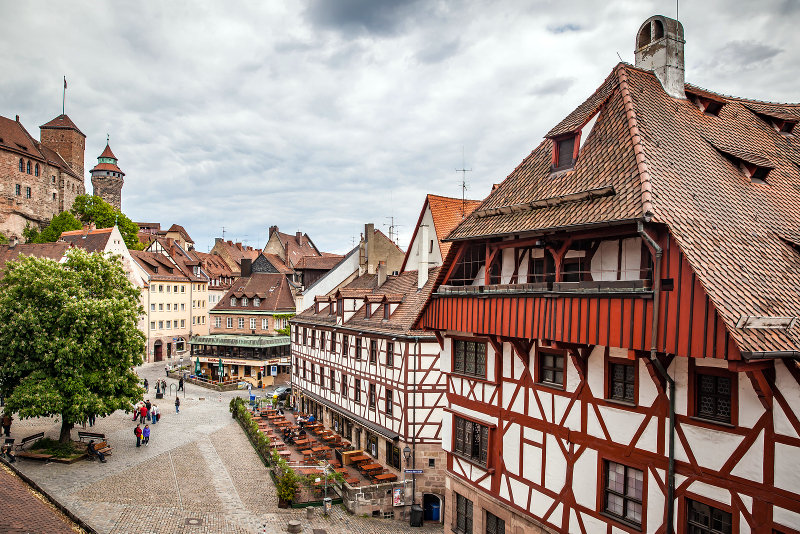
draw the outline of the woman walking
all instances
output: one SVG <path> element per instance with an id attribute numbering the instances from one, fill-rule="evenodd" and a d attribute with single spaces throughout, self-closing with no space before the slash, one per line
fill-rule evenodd
<path id="1" fill-rule="evenodd" d="M 140 447 L 143 433 L 140 424 L 137 424 L 136 429 L 135 427 L 134 432 L 136 436 L 137 444 L 136 442 L 136 447 Z"/>
<path id="2" fill-rule="evenodd" d="M 143 443 L 146 447 L 149 443 L 149 440 L 151 431 L 150 426 L 146 424 L 143 430 Z"/>
<path id="3" fill-rule="evenodd" d="M 178 414 L 179 413 L 180 401 L 179 397 L 176 396 L 175 403 L 176 414 Z"/>

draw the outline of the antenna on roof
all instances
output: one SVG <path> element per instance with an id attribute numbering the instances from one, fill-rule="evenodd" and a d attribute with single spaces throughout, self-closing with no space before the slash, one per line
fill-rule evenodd
<path id="1" fill-rule="evenodd" d="M 623 61 L 618 51 L 617 53 L 618 57 L 621 63 L 622 61 L 623 63 Z"/>
<path id="2" fill-rule="evenodd" d="M 462 179 L 461 183 L 462 195 L 462 210 L 461 208 L 462 216 L 462 220 L 465 216 L 465 191 L 469 188 L 469 184 L 465 180 L 465 173 L 473 171 L 470 169 L 465 169 L 465 150 L 462 145 L 462 169 L 456 169 L 456 172 L 462 172 Z"/>
<path id="3" fill-rule="evenodd" d="M 403 225 L 394 225 L 393 208 L 393 191 L 390 191 L 390 216 L 384 218 L 390 219 L 390 224 L 388 225 L 389 234 L 389 238 L 393 243 L 397 244 L 395 240 L 397 239 L 398 235 L 395 229 Z M 382 226 L 387 226 L 385 222 Z"/>
<path id="4" fill-rule="evenodd" d="M 222 230 L 222 239 L 224 242 L 225 238 L 225 228 L 223 225 Z"/>

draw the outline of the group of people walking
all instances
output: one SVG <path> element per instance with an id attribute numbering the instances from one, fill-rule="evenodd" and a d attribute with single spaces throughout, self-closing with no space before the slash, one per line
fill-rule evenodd
<path id="1" fill-rule="evenodd" d="M 157 405 L 154 404 L 148 399 L 140 403 L 135 406 L 133 420 L 136 422 L 137 418 L 139 422 L 134 430 L 137 441 L 136 446 L 139 447 L 143 444 L 148 445 L 151 433 L 150 424 L 154 425 L 160 420 L 160 411 Z"/>

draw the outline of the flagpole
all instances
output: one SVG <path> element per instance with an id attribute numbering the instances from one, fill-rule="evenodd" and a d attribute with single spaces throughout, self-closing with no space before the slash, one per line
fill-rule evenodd
<path id="1" fill-rule="evenodd" d="M 62 100 L 62 115 L 65 115 L 65 92 L 67 85 L 67 83 L 64 75 L 64 82 Z"/>

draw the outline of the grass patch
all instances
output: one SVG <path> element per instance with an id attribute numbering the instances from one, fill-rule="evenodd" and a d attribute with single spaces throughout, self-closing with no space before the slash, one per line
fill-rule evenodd
<path id="1" fill-rule="evenodd" d="M 38 440 L 31 446 L 31 450 L 40 453 L 49 454 L 58 458 L 70 459 L 79 456 L 85 452 L 84 450 L 78 450 L 72 441 L 64 444 L 50 438 L 43 438 Z"/>

